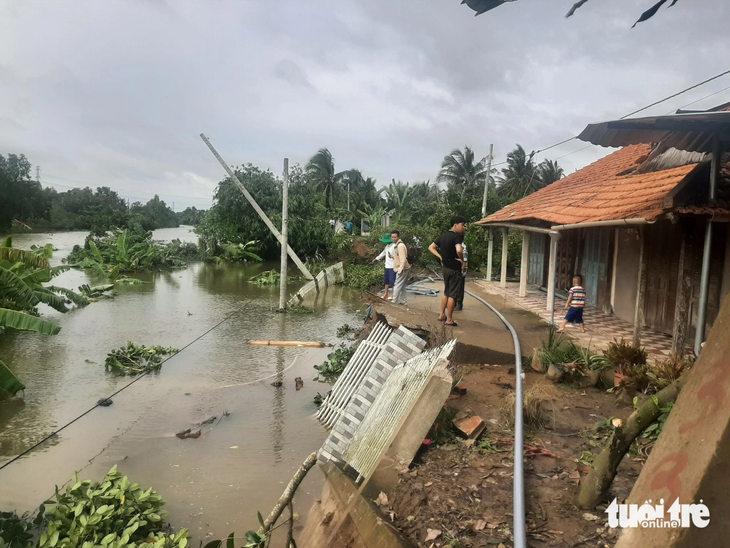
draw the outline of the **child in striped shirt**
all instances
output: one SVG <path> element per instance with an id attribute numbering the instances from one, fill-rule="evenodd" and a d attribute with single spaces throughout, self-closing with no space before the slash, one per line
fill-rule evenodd
<path id="1" fill-rule="evenodd" d="M 569 322 L 580 325 L 581 331 L 585 333 L 585 327 L 583 317 L 583 311 L 585 306 L 586 292 L 582 285 L 582 278 L 579 274 L 573 277 L 573 286 L 569 291 L 569 297 L 564 308 L 569 309 L 558 331 L 559 333 L 563 331 Z"/>

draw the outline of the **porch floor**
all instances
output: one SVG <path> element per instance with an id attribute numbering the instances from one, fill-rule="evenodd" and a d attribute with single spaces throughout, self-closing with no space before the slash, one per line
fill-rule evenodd
<path id="1" fill-rule="evenodd" d="M 564 333 L 577 341 L 581 346 L 585 347 L 590 344 L 591 348 L 604 350 L 614 339 L 619 340 L 624 339 L 629 341 L 633 340 L 633 325 L 625 321 L 590 306 L 586 306 L 584 314 L 586 332 L 582 333 L 579 327 L 568 324 Z M 546 309 L 547 299 L 546 293 L 533 286 L 528 286 L 526 297 L 519 297 L 519 282 L 508 282 L 505 289 L 500 287 L 499 281 L 488 281 L 481 279 L 474 282 L 493 295 L 508 299 L 512 303 L 538 315 L 549 324 L 551 317 L 551 312 Z M 642 330 L 641 345 L 648 352 L 650 361 L 660 360 L 671 353 L 672 338 L 666 334 L 660 333 L 645 327 Z M 555 295 L 555 322 L 558 326 L 565 316 L 564 308 L 566 299 Z"/>

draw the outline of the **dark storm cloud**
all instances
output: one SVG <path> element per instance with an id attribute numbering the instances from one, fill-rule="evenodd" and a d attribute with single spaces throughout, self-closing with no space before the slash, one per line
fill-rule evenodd
<path id="1" fill-rule="evenodd" d="M 329 146 L 340 169 L 356 167 L 381 181 L 435 179 L 441 160 L 451 149 L 469 144 L 482 156 L 493 141 L 498 161 L 518 142 L 531 151 L 574 135 L 589 122 L 616 117 L 726 69 L 730 41 L 724 28 L 730 9 L 725 1 L 681 2 L 631 31 L 636 16 L 651 0 L 590 2 L 568 21 L 562 18 L 572 2 L 519 0 L 477 17 L 457 0 L 279 0 L 275 2 L 124 0 L 32 3 L 0 0 L 0 122 L 0 153 L 23 152 L 43 168 L 43 181 L 60 185 L 110 185 L 133 199 L 148 199 L 154 192 L 179 205 L 206 206 L 222 171 L 197 136 L 206 132 L 229 163 L 251 162 L 279 173 L 283 156 L 302 164 L 319 148 Z M 721 80 L 649 111 L 654 114 L 667 112 L 730 84 Z M 594 147 L 559 160 L 569 173 L 608 151 Z M 554 159 L 585 146 L 574 141 L 546 153 Z M 727 91 L 694 106 L 702 108 L 730 99 Z"/>

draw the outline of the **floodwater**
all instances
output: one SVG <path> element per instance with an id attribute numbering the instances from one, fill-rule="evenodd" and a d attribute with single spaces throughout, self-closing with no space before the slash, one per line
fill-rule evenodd
<path id="1" fill-rule="evenodd" d="M 146 376 L 113 398 L 113 405 L 95 409 L 26 456 L 0 471 L 0 510 L 33 510 L 78 471 L 81 477 L 98 480 L 115 464 L 133 481 L 155 488 L 167 502 L 168 520 L 177 528 L 188 527 L 195 542 L 257 528 L 256 511 L 266 516 L 301 463 L 323 443 L 326 433 L 315 418 L 314 396 L 330 387 L 314 381 L 314 365 L 324 362 L 329 349 L 248 346 L 248 339 L 338 341 L 335 330 L 343 324 L 357 325 L 364 316 L 355 294 L 337 286 L 305 303 L 316 311 L 311 314 L 277 314 L 279 286 L 259 287 L 245 280 L 276 265 L 216 265 L 193 263 L 186 269 L 138 276 L 151 283 L 118 287 L 116 296 L 64 314 L 45 308 L 42 315 L 62 325 L 60 334 L 53 336 L 17 332 L 0 335 L 0 355 L 26 385 L 24 396 L 0 401 L 0 466 L 132 380 L 105 372 L 103 365 L 107 352 L 130 342 L 184 349 L 164 364 L 160 372 Z M 51 242 L 58 249 L 52 262 L 56 264 L 77 244 L 83 243 L 86 232 L 14 235 L 14 246 L 24 248 Z M 304 517 L 320 493 L 322 478 L 315 467 L 297 492 L 295 511 Z M 74 289 L 83 283 L 98 284 L 105 281 L 72 269 L 55 279 L 54 284 Z M 189 227 L 155 231 L 155 239 L 196 241 Z M 202 428 L 201 438 L 180 440 L 174 434 L 188 428 Z M 305 388 L 296 392 L 294 378 L 303 378 Z M 212 424 L 195 427 L 210 416 L 219 417 Z M 281 388 L 270 385 L 276 379 L 283 380 Z"/>

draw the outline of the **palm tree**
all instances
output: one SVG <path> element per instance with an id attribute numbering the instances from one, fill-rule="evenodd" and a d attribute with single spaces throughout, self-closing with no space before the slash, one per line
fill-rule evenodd
<path id="1" fill-rule="evenodd" d="M 338 186 L 342 184 L 343 179 L 346 172 L 337 173 L 335 170 L 334 159 L 330 151 L 326 148 L 321 148 L 315 155 L 311 157 L 306 166 L 305 170 L 315 184 L 317 189 L 325 194 L 325 207 L 329 210 L 331 209 L 332 199 Z"/>
<path id="2" fill-rule="evenodd" d="M 544 186 L 537 172 L 537 167 L 533 159 L 534 153 L 527 154 L 525 150 L 521 145 L 517 144 L 516 148 L 508 154 L 506 162 L 508 166 L 502 169 L 502 174 L 499 181 L 499 193 L 506 198 L 512 200 L 518 200 Z"/>
<path id="3" fill-rule="evenodd" d="M 393 218 L 393 222 L 397 224 L 405 221 L 407 216 L 406 208 L 409 201 L 409 194 L 411 189 L 409 183 L 400 181 L 397 182 L 393 179 L 391 183 L 387 188 L 383 188 L 382 192 L 386 195 L 388 208 L 394 211 Z"/>
<path id="4" fill-rule="evenodd" d="M 486 176 L 486 159 L 483 159 L 476 163 L 473 150 L 466 145 L 463 152 L 455 148 L 448 156 L 445 156 L 441 166 L 441 170 L 437 178 L 438 182 L 446 183 L 449 188 L 456 187 L 461 187 L 461 198 L 463 199 L 467 189 L 482 185 Z"/>
<path id="5" fill-rule="evenodd" d="M 546 159 L 538 167 L 538 175 L 543 186 L 546 186 L 560 179 L 564 176 L 564 169 L 558 165 L 557 161 Z"/>

